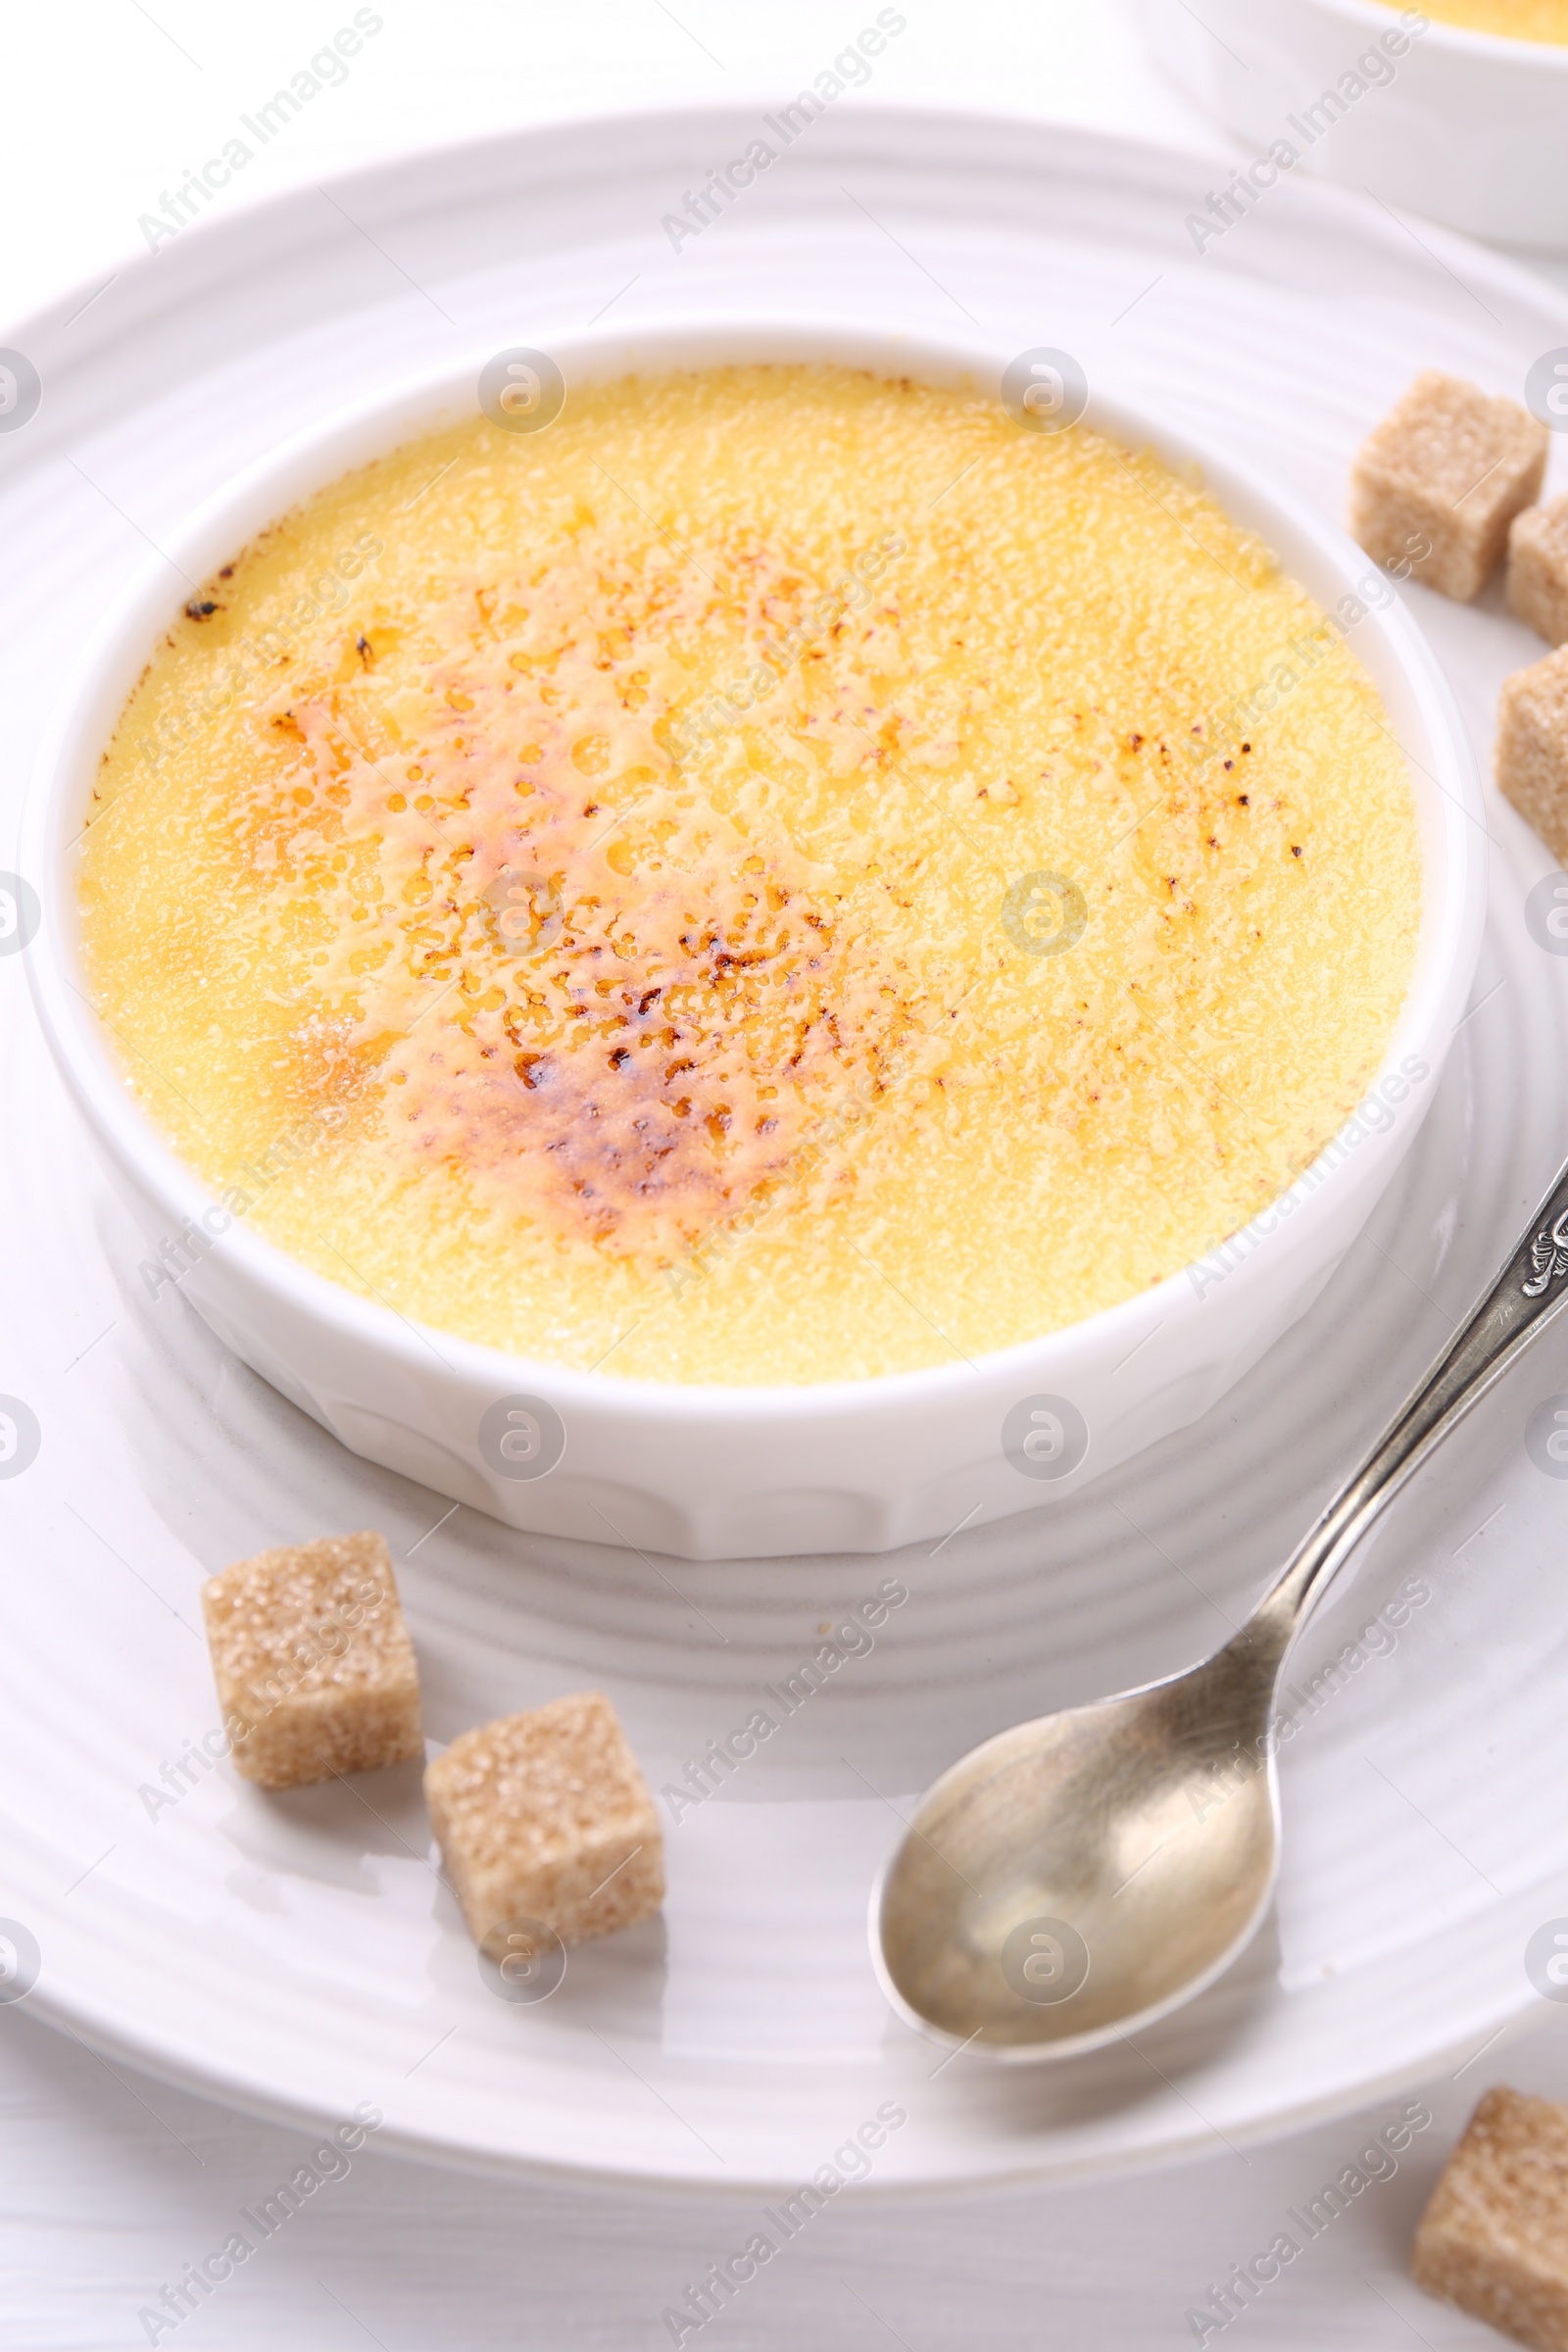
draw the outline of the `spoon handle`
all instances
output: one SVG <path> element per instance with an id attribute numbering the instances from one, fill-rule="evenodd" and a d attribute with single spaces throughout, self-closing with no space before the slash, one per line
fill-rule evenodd
<path id="1" fill-rule="evenodd" d="M 1568 1168 L 1565 1164 L 1498 1278 L 1358 1470 L 1326 1508 L 1256 1613 L 1256 1621 L 1271 1621 L 1288 1644 L 1378 1513 L 1453 1426 L 1531 1343 L 1568 1298 Z"/>

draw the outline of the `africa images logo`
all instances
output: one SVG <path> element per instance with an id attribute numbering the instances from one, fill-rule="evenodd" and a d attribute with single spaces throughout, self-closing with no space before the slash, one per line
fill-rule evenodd
<path id="1" fill-rule="evenodd" d="M 507 1481 L 528 1481 L 543 1477 L 555 1468 L 565 1450 L 566 1432 L 560 1414 L 546 1399 L 530 1395 L 514 1394 L 501 1398 L 488 1407 L 478 1422 L 478 1450 L 491 1471 Z"/>
<path id="2" fill-rule="evenodd" d="M 1568 431 L 1568 347 L 1555 347 L 1538 358 L 1527 372 L 1524 386 L 1526 403 L 1539 420 L 1555 432 Z"/>

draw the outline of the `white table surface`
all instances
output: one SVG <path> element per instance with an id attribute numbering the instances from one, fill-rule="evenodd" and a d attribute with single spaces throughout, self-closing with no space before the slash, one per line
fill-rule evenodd
<path id="1" fill-rule="evenodd" d="M 702 2337 L 731 2351 L 995 2345 L 1136 2352 L 1197 2340 L 1187 2313 L 1349 2162 L 1400 2102 L 1273 2145 L 1133 2181 L 899 2207 L 845 2200 L 823 2213 Z M 183 2352 L 231 2347 L 546 2352 L 567 2345 L 634 2352 L 674 2340 L 662 2311 L 744 2236 L 736 2208 L 693 2196 L 633 2198 L 504 2184 L 380 2158 L 368 2149 L 172 2334 Z M 302 2161 L 307 2140 L 119 2070 L 30 2017 L 24 2004 L 0 2007 L 0 2342 L 20 2352 L 145 2344 L 139 2312 Z M 83 7 L 9 12 L 1 97 L 7 200 L 0 212 L 0 319 L 8 321 L 142 248 L 137 220 L 354 15 L 349 1 L 88 0 Z M 789 11 L 712 0 L 594 0 L 570 9 L 528 0 L 382 0 L 382 24 L 342 85 L 325 93 L 247 169 L 244 202 L 389 154 L 502 127 L 669 100 L 773 98 L 807 81 L 876 11 L 845 0 L 793 0 Z M 1438 2352 L 1499 2339 L 1418 2294 L 1404 2274 L 1409 2233 L 1443 2157 L 1479 2092 L 1494 2082 L 1568 2098 L 1568 2009 L 1543 2005 L 1517 2028 L 1420 2093 L 1434 2115 L 1390 2179 L 1375 2182 L 1223 2333 L 1290 2352 L 1340 2339 L 1367 2352 L 1424 2342 Z M 1215 151 L 1228 145 L 1145 62 L 1123 0 L 905 0 L 908 29 L 881 60 L 869 99 L 995 105 Z"/>

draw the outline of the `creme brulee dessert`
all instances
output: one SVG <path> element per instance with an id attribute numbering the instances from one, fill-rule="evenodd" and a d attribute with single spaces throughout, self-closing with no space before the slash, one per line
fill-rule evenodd
<path id="1" fill-rule="evenodd" d="M 1442 23 L 1467 29 L 1515 39 L 1562 45 L 1568 43 L 1568 0 L 1421 0 L 1425 14 Z M 1384 5 L 1403 9 L 1405 0 L 1384 0 Z"/>
<path id="2" fill-rule="evenodd" d="M 1030 431 L 992 398 L 821 366 L 677 372 L 583 389 L 537 434 L 467 421 L 403 448 L 311 499 L 223 568 L 160 644 L 105 757 L 79 872 L 93 996 L 146 1111 L 230 1211 L 317 1272 L 424 1324 L 555 1363 L 675 1382 L 802 1383 L 928 1367 L 1042 1335 L 1158 1283 L 1246 1222 L 1302 1168 L 1354 1105 L 1384 1054 L 1413 967 L 1421 893 L 1415 813 L 1401 759 L 1364 672 L 1307 595 L 1197 486 L 1085 430 Z"/>

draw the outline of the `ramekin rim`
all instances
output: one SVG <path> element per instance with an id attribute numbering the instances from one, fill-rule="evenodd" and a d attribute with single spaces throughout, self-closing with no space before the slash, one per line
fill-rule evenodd
<path id="1" fill-rule="evenodd" d="M 1549 70 L 1568 71 L 1568 44 L 1558 44 L 1454 24 L 1428 14 L 1426 28 L 1419 36 L 1424 45 L 1434 33 L 1439 36 L 1437 46 L 1470 58 L 1504 55 L 1516 64 L 1545 58 Z M 1300 0 L 1304 7 L 1371 26 L 1386 26 L 1386 20 L 1398 24 L 1406 12 L 1384 4 L 1384 0 Z"/>
<path id="2" fill-rule="evenodd" d="M 855 1378 L 786 1385 L 658 1381 L 514 1353 L 413 1319 L 331 1281 L 237 1218 L 221 1238 L 240 1275 L 366 1343 L 427 1370 L 431 1348 L 473 1390 L 495 1393 L 529 1382 L 566 1401 L 613 1405 L 649 1420 L 694 1411 L 733 1422 L 861 1410 L 933 1396 L 981 1374 L 1011 1390 L 1026 1361 L 1045 1380 L 1063 1377 L 1054 1361 L 1101 1345 L 1123 1348 L 1140 1327 L 1202 1305 L 1190 1281 L 1202 1256 L 1095 1314 L 968 1359 Z M 370 459 L 368 454 L 327 466 L 309 487 L 273 492 L 292 467 L 312 471 L 325 451 L 387 422 L 411 402 L 425 402 L 427 418 L 377 445 L 386 453 L 435 425 L 441 401 L 472 391 L 481 352 L 468 361 L 422 368 L 272 445 L 190 512 L 166 541 L 171 553 L 147 559 L 99 618 L 59 696 L 31 770 L 23 814 L 24 864 L 59 911 L 68 903 L 69 877 L 56 836 L 63 799 L 81 774 L 73 758 L 84 704 L 134 636 L 149 660 L 160 625 L 150 614 L 161 597 L 172 618 L 181 556 L 220 533 L 228 557 L 197 562 L 202 578 L 322 487 Z M 1467 823 L 1485 840 L 1485 818 L 1473 756 L 1449 688 L 1416 621 L 1397 599 L 1370 613 L 1422 707 L 1426 731 L 1448 748 L 1457 793 L 1446 784 L 1448 886 L 1430 934 L 1425 902 L 1416 968 L 1383 1058 L 1351 1111 L 1296 1178 L 1254 1212 L 1259 1217 L 1307 1186 L 1276 1250 L 1260 1238 L 1234 1278 L 1245 1283 L 1342 1200 L 1346 1169 L 1369 1169 L 1402 1142 L 1397 1120 L 1327 1176 L 1313 1177 L 1336 1141 L 1413 1048 L 1443 1055 L 1434 1025 L 1468 984 L 1485 909 L 1484 856 L 1459 854 Z M 24 954 L 36 1009 L 78 1110 L 103 1147 L 131 1166 L 144 1191 L 183 1220 L 214 1204 L 212 1192 L 132 1099 L 93 1011 L 63 966 L 54 923 L 46 920 Z M 766 344 L 795 344 L 797 359 L 829 359 L 828 345 L 867 352 L 866 366 L 926 359 L 958 377 L 1012 356 L 999 339 L 939 334 L 801 313 L 692 314 L 596 330 L 530 325 L 537 350 L 594 359 L 635 347 Z M 1303 499 L 1121 395 L 1091 392 L 1083 421 L 1122 445 L 1197 461 L 1222 508 L 1231 490 L 1256 502 L 1349 581 L 1350 558 L 1371 562 Z M 266 519 L 229 522 L 266 493 Z M 1251 1221 L 1214 1244 L 1210 1256 L 1250 1231 Z M 1423 962 L 1427 1003 L 1416 1002 Z"/>

